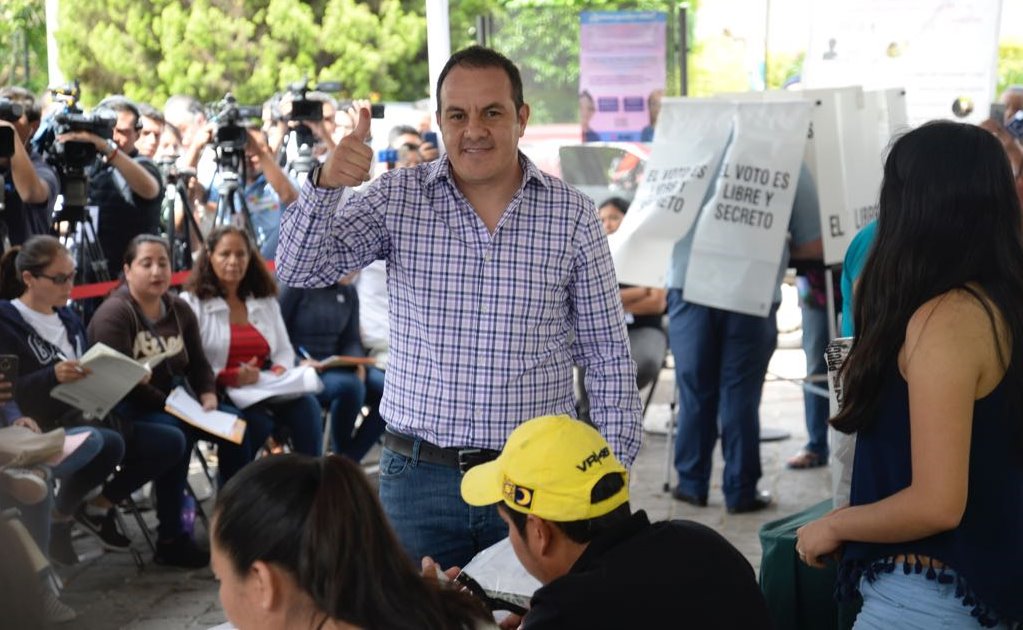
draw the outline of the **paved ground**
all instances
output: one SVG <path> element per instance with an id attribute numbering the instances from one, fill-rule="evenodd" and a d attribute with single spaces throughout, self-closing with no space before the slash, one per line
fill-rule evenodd
<path id="1" fill-rule="evenodd" d="M 717 451 L 709 507 L 697 508 L 674 501 L 664 492 L 666 436 L 647 432 L 633 473 L 632 500 L 634 507 L 647 510 L 652 520 L 671 518 L 693 519 L 715 528 L 739 548 L 758 570 L 761 552 L 757 533 L 762 524 L 804 508 L 830 495 L 830 479 L 826 469 L 793 472 L 784 469 L 784 460 L 800 448 L 806 436 L 803 420 L 802 392 L 798 385 L 775 377 L 795 378 L 802 375 L 804 362 L 802 350 L 782 349 L 775 353 L 762 403 L 762 427 L 791 432 L 791 439 L 762 443 L 763 475 L 760 488 L 772 491 L 778 504 L 753 515 L 727 515 L 720 490 L 721 462 Z M 76 541 L 76 546 L 85 558 L 79 565 L 59 572 L 66 585 L 63 600 L 78 611 L 79 619 L 62 627 L 86 630 L 130 629 L 135 630 L 204 630 L 226 621 L 217 601 L 217 584 L 209 570 L 187 571 L 162 568 L 151 563 L 138 529 L 129 531 L 147 561 L 143 569 L 138 571 L 129 554 L 102 554 L 89 538 Z M 672 372 L 664 370 L 647 421 L 652 425 L 667 417 L 672 391 Z M 193 478 L 198 485 L 201 476 L 197 473 Z"/>

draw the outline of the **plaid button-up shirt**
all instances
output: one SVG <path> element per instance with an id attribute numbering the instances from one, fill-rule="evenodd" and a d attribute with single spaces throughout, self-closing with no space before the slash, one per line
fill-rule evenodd
<path id="1" fill-rule="evenodd" d="M 298 201 L 283 212 L 277 274 L 284 284 L 308 287 L 325 286 L 379 258 L 386 260 L 390 313 L 390 356 L 381 413 L 392 429 L 444 446 L 501 449 L 509 433 L 521 422 L 540 415 L 574 414 L 572 364 L 585 366 L 592 420 L 624 463 L 629 466 L 640 448 L 641 409 L 617 284 L 609 249 L 591 201 L 578 191 L 545 174 L 520 153 L 523 181 L 492 235 L 454 183 L 447 157 L 413 168 L 389 171 L 360 193 L 319 189 L 306 182 Z"/>

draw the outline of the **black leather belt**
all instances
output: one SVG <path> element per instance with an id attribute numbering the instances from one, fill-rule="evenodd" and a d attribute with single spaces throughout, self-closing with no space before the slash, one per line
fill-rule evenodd
<path id="1" fill-rule="evenodd" d="M 491 449 L 471 448 L 446 448 L 435 445 L 424 440 L 419 441 L 419 460 L 424 462 L 458 469 L 463 474 L 474 466 L 491 461 L 497 458 L 500 452 Z M 385 447 L 405 457 L 412 457 L 416 439 L 387 431 L 384 435 L 383 443 Z"/>

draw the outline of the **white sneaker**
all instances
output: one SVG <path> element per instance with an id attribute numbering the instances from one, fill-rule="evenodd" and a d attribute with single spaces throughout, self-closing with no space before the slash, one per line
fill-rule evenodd
<path id="1" fill-rule="evenodd" d="M 65 623 L 73 620 L 77 618 L 77 614 L 75 610 L 60 601 L 50 588 L 44 587 L 42 589 L 43 610 L 44 616 L 48 623 Z"/>

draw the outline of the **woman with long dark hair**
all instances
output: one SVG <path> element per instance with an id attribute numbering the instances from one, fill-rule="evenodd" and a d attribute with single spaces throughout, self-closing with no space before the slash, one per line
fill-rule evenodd
<path id="1" fill-rule="evenodd" d="M 228 619 L 240 630 L 278 629 L 329 630 L 344 628 L 372 628 L 432 630 L 463 630 L 493 627 L 489 614 L 478 600 L 436 581 L 422 578 L 398 542 L 369 483 L 357 464 L 337 455 L 318 458 L 297 454 L 287 454 L 258 460 L 241 471 L 218 495 L 211 527 L 212 568 L 220 582 L 220 598 Z"/>
<path id="2" fill-rule="evenodd" d="M 256 384 L 263 369 L 279 373 L 295 366 L 296 359 L 277 299 L 277 286 L 249 235 L 236 226 L 224 225 L 210 231 L 181 297 L 192 309 L 198 319 L 203 348 L 216 375 L 218 384 L 227 387 L 243 387 Z M 245 418 L 262 426 L 284 425 L 288 428 L 295 451 L 318 456 L 322 450 L 322 409 L 313 394 L 306 394 L 296 398 L 258 403 L 245 409 Z"/>
<path id="3" fill-rule="evenodd" d="M 838 430 L 857 433 L 850 505 L 798 530 L 797 552 L 810 565 L 819 566 L 824 557 L 841 550 L 840 590 L 847 593 L 858 586 L 865 603 L 854 628 L 1009 626 L 1023 622 L 1023 270 L 1020 206 L 1006 154 L 996 139 L 979 127 L 934 121 L 906 134 L 895 142 L 885 163 L 876 240 L 861 277 L 855 300 L 856 340 L 843 368 L 844 406 L 832 422 Z"/>

